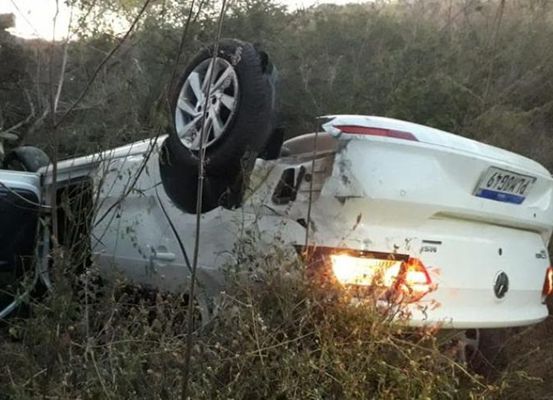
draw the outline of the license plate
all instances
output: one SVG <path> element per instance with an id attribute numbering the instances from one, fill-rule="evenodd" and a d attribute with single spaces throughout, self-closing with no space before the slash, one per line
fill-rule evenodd
<path id="1" fill-rule="evenodd" d="M 532 186 L 535 182 L 537 178 L 494 167 L 490 167 L 482 177 L 473 195 L 480 197 L 498 201 L 516 204 L 520 204 L 524 201 Z"/>

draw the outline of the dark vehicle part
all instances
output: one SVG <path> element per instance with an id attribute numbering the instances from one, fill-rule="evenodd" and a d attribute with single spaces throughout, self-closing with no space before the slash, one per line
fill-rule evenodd
<path id="1" fill-rule="evenodd" d="M 267 160 L 275 160 L 282 156 L 282 151 L 284 140 L 284 135 L 285 131 L 283 127 L 276 127 L 272 132 L 268 140 L 265 148 L 263 152 L 258 156 L 261 158 Z"/>
<path id="2" fill-rule="evenodd" d="M 294 168 L 288 168 L 284 170 L 272 196 L 272 201 L 278 205 L 284 205 L 296 200 L 298 191 L 306 173 L 305 167 L 301 166 L 298 169 Z"/>
<path id="3" fill-rule="evenodd" d="M 78 178 L 66 181 L 59 185 L 56 194 L 57 199 L 58 241 L 59 245 L 63 246 L 67 254 L 68 267 L 73 269 L 70 273 L 82 273 L 91 263 L 91 259 L 90 238 L 94 208 L 93 207 L 93 184 L 92 179 L 88 178 Z"/>
<path id="4" fill-rule="evenodd" d="M 12 170 L 32 172 L 36 172 L 41 168 L 50 164 L 49 157 L 41 149 L 31 146 L 20 146 L 10 151 L 5 157 L 2 168 Z"/>
<path id="5" fill-rule="evenodd" d="M 471 371 L 480 375 L 487 379 L 495 379 L 507 367 L 508 361 L 504 349 L 507 338 L 513 333 L 513 328 L 502 328 L 500 329 L 470 329 L 458 331 L 443 331 L 442 335 L 445 339 L 442 351 L 446 354 L 450 356 L 456 361 L 468 367 Z"/>
<path id="6" fill-rule="evenodd" d="M 4 310 L 20 295 L 22 280 L 28 271 L 32 271 L 35 260 L 34 254 L 37 238 L 39 211 L 39 199 L 36 193 L 25 188 L 9 187 L 3 184 L 0 188 L 0 226 L 0 280 L 0 317 L 4 317 Z M 28 282 L 29 290 L 35 285 Z"/>
<path id="7" fill-rule="evenodd" d="M 169 197 L 184 211 L 191 213 L 196 213 L 196 198 L 198 182 L 198 170 L 190 167 L 175 155 L 173 148 L 167 141 L 162 148 L 160 156 L 160 169 L 162 181 L 165 189 Z M 248 167 L 248 173 L 245 173 L 246 169 L 237 171 L 234 175 L 230 175 L 227 177 L 208 174 L 204 177 L 202 205 L 201 213 L 209 211 L 219 206 L 230 208 L 238 207 L 241 203 L 245 187 L 246 180 L 250 167 Z"/>
<path id="8" fill-rule="evenodd" d="M 160 163 L 162 180 L 169 197 L 183 210 L 192 213 L 196 212 L 195 200 L 200 146 L 199 140 L 203 118 L 205 114 L 205 165 L 206 187 L 205 202 L 200 211 L 206 212 L 220 205 L 231 207 L 240 206 L 243 189 L 256 158 L 264 149 L 272 131 L 275 102 L 275 71 L 266 54 L 256 49 L 252 44 L 236 40 L 227 39 L 220 41 L 219 50 L 212 69 L 213 46 L 206 48 L 195 57 L 186 69 L 175 89 L 171 102 L 173 114 L 173 129 L 165 143 Z M 210 75 L 213 80 L 208 94 L 207 89 Z"/>
<path id="9" fill-rule="evenodd" d="M 516 328 L 505 329 L 478 329 L 478 347 L 471 357 L 467 359 L 467 364 L 471 370 L 488 379 L 493 379 L 498 377 L 508 364 L 508 358 L 505 351 L 505 345 L 507 340 L 516 330 Z"/>

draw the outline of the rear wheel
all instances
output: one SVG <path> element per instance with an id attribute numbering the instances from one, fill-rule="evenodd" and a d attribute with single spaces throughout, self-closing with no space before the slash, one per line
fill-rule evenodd
<path id="1" fill-rule="evenodd" d="M 478 332 L 478 347 L 476 351 L 468 361 L 467 364 L 473 371 L 489 379 L 495 379 L 507 366 L 508 360 L 504 351 L 505 343 L 509 333 L 508 329 L 480 329 Z"/>
<path id="2" fill-rule="evenodd" d="M 173 129 L 164 145 L 160 162 L 161 177 L 167 194 L 183 210 L 191 213 L 208 211 L 218 206 L 235 207 L 241 204 L 243 190 L 256 157 L 262 152 L 270 135 L 273 123 L 274 99 L 274 82 L 273 69 L 266 54 L 256 49 L 252 44 L 235 40 L 222 40 L 217 53 L 213 58 L 214 46 L 209 47 L 198 54 L 187 67 L 175 89 L 172 97 Z M 197 178 L 199 163 L 199 151 L 202 146 L 205 150 L 205 181 L 204 203 L 201 210 L 196 210 Z M 204 144 L 199 140 L 204 129 Z"/>
<path id="3" fill-rule="evenodd" d="M 3 168 L 5 169 L 21 171 L 34 172 L 38 171 L 41 168 L 49 165 L 50 161 L 47 155 L 41 149 L 31 146 L 21 146 L 15 148 L 7 154 L 3 162 Z"/>
<path id="4" fill-rule="evenodd" d="M 200 150 L 201 123 L 205 113 L 205 131 L 204 148 L 216 145 L 219 140 L 223 139 L 239 108 L 240 86 L 237 73 L 231 63 L 222 57 L 216 57 L 214 63 L 212 57 L 207 53 L 208 57 L 195 66 L 184 81 L 174 105 L 175 130 L 183 145 L 188 149 L 196 152 Z M 208 86 L 210 91 L 207 95 Z M 208 84 L 211 78 L 211 85 Z"/>
<path id="5" fill-rule="evenodd" d="M 115 295 L 115 301 L 121 305 L 120 309 L 121 313 L 120 317 L 132 320 L 133 314 L 139 314 L 146 317 L 146 321 L 150 326 L 156 323 L 162 330 L 174 332 L 176 334 L 188 333 L 188 315 L 190 298 L 187 293 L 173 293 L 167 292 L 151 287 L 146 287 L 136 284 L 129 283 L 117 288 Z M 192 327 L 191 334 L 206 326 L 213 319 L 213 310 L 205 296 L 196 293 L 193 303 Z"/>
<path id="6" fill-rule="evenodd" d="M 498 376 L 507 365 L 507 360 L 503 351 L 504 343 L 508 333 L 507 329 L 469 329 L 456 332 L 454 336 L 449 338 L 446 347 L 445 352 L 452 357 L 456 361 L 466 366 L 472 371 L 488 379 L 492 379 Z"/>

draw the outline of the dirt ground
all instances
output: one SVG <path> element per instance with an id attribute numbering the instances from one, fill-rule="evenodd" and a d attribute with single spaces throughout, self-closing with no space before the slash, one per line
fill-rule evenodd
<path id="1" fill-rule="evenodd" d="M 504 374 L 511 375 L 507 380 L 510 387 L 508 391 L 509 398 L 533 400 L 546 399 L 553 399 L 553 300 L 548 303 L 550 315 L 544 322 L 528 327 L 512 329 L 505 331 L 505 340 L 500 362 L 505 362 L 507 365 Z"/>

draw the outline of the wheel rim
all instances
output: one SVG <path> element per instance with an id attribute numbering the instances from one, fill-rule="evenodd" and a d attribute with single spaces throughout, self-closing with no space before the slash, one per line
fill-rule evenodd
<path id="1" fill-rule="evenodd" d="M 205 115 L 205 125 L 204 148 L 211 146 L 220 140 L 224 135 L 237 110 L 239 90 L 238 79 L 234 67 L 225 59 L 217 57 L 213 66 L 213 73 L 211 72 L 212 64 L 212 58 L 204 60 L 193 69 L 186 79 L 180 91 L 177 101 L 175 112 L 175 124 L 176 132 L 184 146 L 191 150 L 199 150 L 201 146 L 200 137 L 202 121 L 204 114 L 204 107 L 208 106 Z M 210 75 L 212 77 L 210 85 L 208 83 Z M 209 94 L 207 94 L 208 86 L 210 86 Z"/>
<path id="2" fill-rule="evenodd" d="M 471 329 L 467 330 L 464 330 L 458 334 L 456 338 L 457 342 L 457 346 L 456 361 L 460 362 L 466 365 L 474 358 L 479 349 L 480 345 L 480 331 L 477 329 Z"/>

